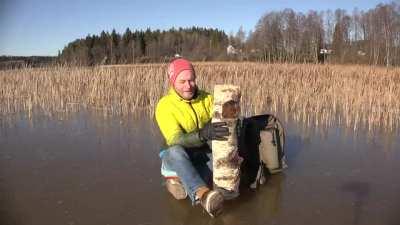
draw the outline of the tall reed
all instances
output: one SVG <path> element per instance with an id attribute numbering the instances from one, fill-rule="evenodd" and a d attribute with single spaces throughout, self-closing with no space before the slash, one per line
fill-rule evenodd
<path id="1" fill-rule="evenodd" d="M 391 131 L 398 131 L 400 126 L 400 69 L 352 65 L 354 66 L 332 65 L 241 63 L 218 62 L 214 63 L 195 63 L 198 85 L 202 88 L 212 92 L 214 84 L 229 84 L 240 85 L 242 92 L 242 115 L 249 115 L 263 113 L 271 113 L 283 115 L 285 119 L 292 119 L 311 126 L 329 126 L 335 124 L 340 124 L 355 130 L 362 128 L 372 130 L 379 128 Z M 168 82 L 166 78 L 166 64 L 148 64 L 129 66 L 75 67 L 26 68 L 17 70 L 0 71 L 0 113 L 2 117 L 13 113 L 26 112 L 30 115 L 39 109 L 47 114 L 62 113 L 67 113 L 78 110 L 83 107 L 92 110 L 97 110 L 107 115 L 135 115 L 140 111 L 152 116 L 157 102 L 168 89 Z"/>

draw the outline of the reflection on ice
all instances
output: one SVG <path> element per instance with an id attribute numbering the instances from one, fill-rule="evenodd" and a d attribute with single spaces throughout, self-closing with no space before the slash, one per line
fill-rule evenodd
<path id="1" fill-rule="evenodd" d="M 398 213 L 400 186 L 400 181 L 396 172 L 400 170 L 400 139 L 385 133 L 376 133 L 372 135 L 367 132 L 350 133 L 341 128 L 333 127 L 323 130 L 307 129 L 299 124 L 288 122 L 284 124 L 287 133 L 286 146 L 287 161 L 290 167 L 283 173 L 269 177 L 267 183 L 256 190 L 243 189 L 238 199 L 226 203 L 223 215 L 213 220 L 199 207 L 192 207 L 189 201 L 176 201 L 168 194 L 162 184 L 158 154 L 161 138 L 153 121 L 147 118 L 107 117 L 86 112 L 59 118 L 42 116 L 26 117 L 0 118 L 0 207 L 2 224 L 67 224 L 73 222 L 77 224 L 237 224 L 330 224 L 380 224 L 395 224 Z"/>

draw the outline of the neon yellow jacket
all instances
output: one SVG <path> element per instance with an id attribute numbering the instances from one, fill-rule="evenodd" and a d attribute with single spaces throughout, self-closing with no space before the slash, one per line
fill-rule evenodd
<path id="1" fill-rule="evenodd" d="M 195 98 L 189 101 L 180 97 L 172 87 L 170 89 L 167 95 L 161 98 L 157 105 L 155 114 L 157 122 L 161 132 L 165 139 L 167 145 L 170 146 L 179 144 L 185 147 L 195 147 L 203 145 L 203 143 L 200 139 L 198 133 L 199 129 L 203 128 L 205 124 L 211 120 L 212 116 L 213 97 L 208 93 L 198 89 L 197 93 Z"/>

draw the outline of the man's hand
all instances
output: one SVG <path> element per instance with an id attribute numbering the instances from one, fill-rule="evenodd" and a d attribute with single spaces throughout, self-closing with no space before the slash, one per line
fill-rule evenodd
<path id="1" fill-rule="evenodd" d="M 211 121 L 210 121 L 201 129 L 199 130 L 199 134 L 200 138 L 204 143 L 204 141 L 213 140 L 227 140 L 227 137 L 230 133 L 226 122 L 217 122 L 211 123 Z"/>

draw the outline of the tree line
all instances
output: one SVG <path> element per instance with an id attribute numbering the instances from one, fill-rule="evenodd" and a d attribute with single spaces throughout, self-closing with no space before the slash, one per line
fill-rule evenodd
<path id="1" fill-rule="evenodd" d="M 57 57 L 51 56 L 6 56 L 2 55 L 4 56 L 0 56 L 0 70 L 13 69 L 27 67 L 41 67 L 51 65 L 55 65 L 57 62 Z"/>
<path id="2" fill-rule="evenodd" d="M 76 40 L 70 43 L 59 53 L 58 60 L 63 63 L 78 65 L 121 64 L 149 62 L 159 62 L 168 61 L 173 55 L 178 54 L 194 60 L 208 61 L 213 60 L 240 60 L 278 62 L 307 62 L 358 63 L 376 65 L 396 66 L 400 64 L 400 5 L 394 2 L 386 4 L 379 4 L 375 8 L 364 11 L 355 9 L 350 13 L 342 9 L 322 11 L 296 12 L 290 8 L 279 11 L 266 12 L 258 21 L 253 31 L 245 32 L 241 26 L 236 34 L 226 34 L 223 30 L 201 28 L 197 27 L 172 29 L 165 31 L 147 29 L 132 31 L 128 28 L 121 36 L 114 29 L 111 33 L 103 31 L 100 35 L 89 35 L 85 38 Z"/>
<path id="3" fill-rule="evenodd" d="M 132 32 L 129 28 L 121 35 L 114 30 L 111 33 L 102 31 L 100 35 L 89 35 L 85 38 L 76 40 L 68 44 L 59 55 L 59 61 L 69 63 L 67 64 L 82 65 L 111 64 L 121 64 L 168 61 L 174 54 L 179 54 L 194 60 L 215 60 L 222 59 L 225 53 L 225 49 L 228 43 L 228 37 L 224 32 L 217 29 L 209 29 L 193 27 L 191 28 L 181 28 L 177 29 L 173 28 L 167 31 L 153 30 L 148 29 L 144 31 L 138 30 Z"/>
<path id="4" fill-rule="evenodd" d="M 375 65 L 399 65 L 400 61 L 400 7 L 397 3 L 393 2 L 388 4 L 379 4 L 374 8 L 367 11 L 361 11 L 355 8 L 351 14 L 341 9 L 333 11 L 329 10 L 320 12 L 314 11 L 310 11 L 306 14 L 302 13 L 297 13 L 290 9 L 286 9 L 281 11 L 266 13 L 258 22 L 254 31 L 249 35 L 249 39 L 245 42 L 246 54 L 262 60 L 293 62 L 316 62 L 326 60 L 337 63 L 359 63 Z"/>

